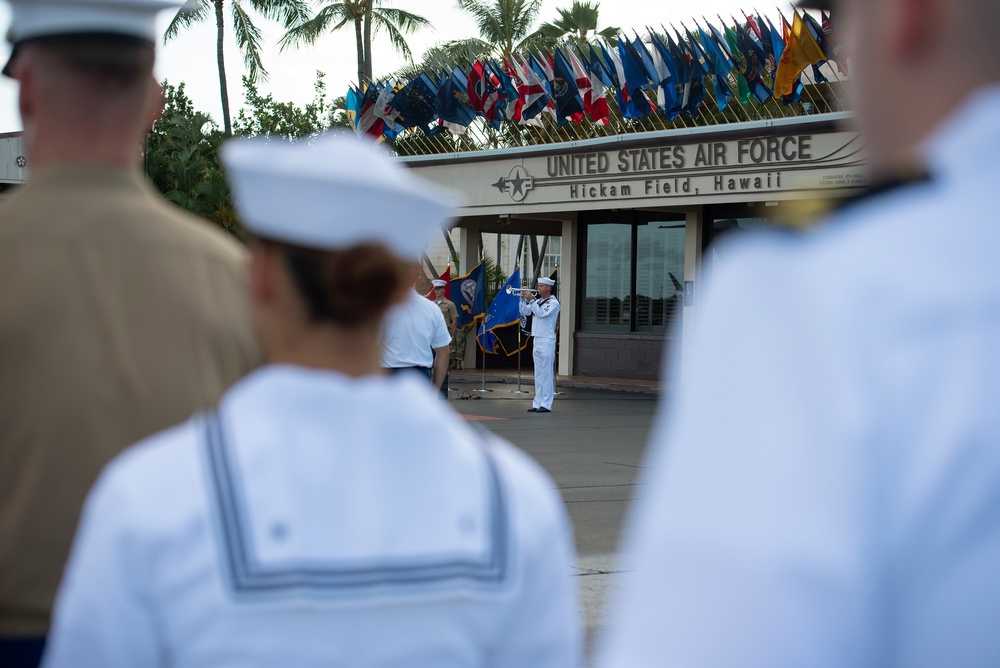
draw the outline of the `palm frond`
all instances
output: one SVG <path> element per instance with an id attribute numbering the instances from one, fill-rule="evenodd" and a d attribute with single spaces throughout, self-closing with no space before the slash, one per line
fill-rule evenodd
<path id="1" fill-rule="evenodd" d="M 252 21 L 250 17 L 239 3 L 235 0 L 231 0 L 231 4 L 234 29 L 237 44 L 241 51 L 244 63 L 247 69 L 247 76 L 250 80 L 255 82 L 259 80 L 266 81 L 268 76 L 267 71 L 263 64 L 261 52 L 262 32 Z"/>
<path id="2" fill-rule="evenodd" d="M 401 32 L 408 33 L 412 33 L 422 28 L 431 26 L 431 22 L 427 18 L 401 9 L 384 7 L 373 7 L 373 15 L 377 14 L 382 16 L 385 20 L 396 26 Z"/>
<path id="3" fill-rule="evenodd" d="M 279 41 L 279 46 L 282 51 L 291 46 L 296 47 L 315 43 L 324 33 L 337 31 L 349 22 L 353 21 L 354 17 L 349 12 L 349 8 L 346 3 L 335 3 L 322 8 L 313 18 L 290 28 Z"/>
<path id="4" fill-rule="evenodd" d="M 163 40 L 164 44 L 169 40 L 177 36 L 181 30 L 185 29 L 207 18 L 212 15 L 212 6 L 210 0 L 199 0 L 197 4 L 193 6 L 189 9 L 185 8 L 178 12 L 171 21 L 166 30 Z"/>
<path id="5" fill-rule="evenodd" d="M 393 23 L 374 20 L 374 32 L 377 34 L 380 30 L 384 30 L 387 34 L 392 45 L 397 52 L 404 57 L 407 62 L 413 62 L 412 53 L 403 35 L 397 27 Z M 377 14 L 373 14 L 373 19 L 376 15 Z"/>
<path id="6" fill-rule="evenodd" d="M 279 20 L 286 29 L 306 21 L 310 18 L 310 11 L 309 4 L 303 0 L 249 0 L 250 5 L 258 12 L 270 20 Z"/>

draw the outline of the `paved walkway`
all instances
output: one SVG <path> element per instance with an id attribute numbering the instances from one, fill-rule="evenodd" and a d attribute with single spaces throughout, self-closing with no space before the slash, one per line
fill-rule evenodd
<path id="1" fill-rule="evenodd" d="M 575 389 L 606 390 L 616 392 L 627 392 L 658 395 L 664 393 L 667 389 L 664 383 L 658 380 L 654 381 L 586 376 L 556 376 L 556 388 Z M 497 384 L 518 384 L 518 371 L 510 369 L 493 370 L 487 369 L 485 376 L 486 386 Z M 482 387 L 484 383 L 484 376 L 482 370 L 465 369 L 458 371 L 452 371 L 452 388 L 456 383 L 471 384 Z M 533 389 L 533 371 L 529 369 L 522 371 L 520 381 L 522 389 L 530 391 Z"/>
<path id="2" fill-rule="evenodd" d="M 608 591 L 616 581 L 616 550 L 625 514 L 631 503 L 641 496 L 641 485 L 636 481 L 658 398 L 655 393 L 644 393 L 572 388 L 566 383 L 558 383 L 552 414 L 529 414 L 533 388 L 522 381 L 523 394 L 516 394 L 516 384 L 487 382 L 488 392 L 479 392 L 483 383 L 453 378 L 452 405 L 457 411 L 522 448 L 547 470 L 560 490 L 573 523 L 578 559 L 576 564 L 587 631 L 588 653 L 603 617 L 603 607 Z M 481 398 L 461 401 L 457 396 Z"/>

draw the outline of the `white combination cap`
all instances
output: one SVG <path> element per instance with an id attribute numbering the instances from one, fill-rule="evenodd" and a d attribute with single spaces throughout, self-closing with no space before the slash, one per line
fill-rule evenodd
<path id="1" fill-rule="evenodd" d="M 547 277 L 541 277 L 538 279 L 538 283 L 544 285 L 551 286 L 555 286 L 555 280 Z"/>
<path id="2" fill-rule="evenodd" d="M 153 42 L 157 41 L 156 19 L 159 12 L 168 9 L 177 10 L 184 4 L 184 0 L 8 0 L 11 5 L 11 20 L 7 38 L 12 44 L 35 38 L 59 35 L 86 34 L 113 34 L 133 37 Z"/>
<path id="3" fill-rule="evenodd" d="M 220 154 L 233 194 L 236 209 L 241 221 L 248 230 L 261 237 L 310 248 L 336 250 L 368 242 L 381 243 L 403 259 L 412 260 L 426 248 L 434 231 L 451 223 L 455 194 L 415 175 L 398 160 L 379 151 L 373 142 L 345 133 L 330 133 L 311 142 L 255 139 L 234 139 L 225 143 Z"/>
<path id="4" fill-rule="evenodd" d="M 176 10 L 186 3 L 182 0 L 8 0 L 11 5 L 11 20 L 6 39 L 15 47 L 2 71 L 3 75 L 12 76 L 11 69 L 19 44 L 28 40 L 53 36 L 93 34 L 119 35 L 152 42 L 157 41 L 156 18 L 160 11 L 169 9 Z"/>
<path id="5" fill-rule="evenodd" d="M 446 287 L 447 283 L 445 280 L 439 279 L 435 279 L 431 281 L 433 287 L 438 288 L 442 288 Z"/>

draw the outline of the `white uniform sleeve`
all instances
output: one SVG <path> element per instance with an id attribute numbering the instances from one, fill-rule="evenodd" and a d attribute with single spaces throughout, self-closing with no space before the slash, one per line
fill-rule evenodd
<path id="1" fill-rule="evenodd" d="M 500 641 L 489 665 L 499 668 L 576 668 L 581 665 L 582 640 L 581 621 L 576 581 L 572 533 L 567 514 L 557 491 L 550 486 L 540 490 L 529 490 L 517 499 L 522 526 L 530 526 L 530 530 L 517 537 L 524 542 L 523 572 L 519 587 L 519 596 L 514 602 L 499 632 Z"/>
<path id="2" fill-rule="evenodd" d="M 528 315 L 532 313 L 531 306 L 532 302 L 528 302 L 524 300 L 519 300 L 519 311 L 520 315 Z"/>
<path id="3" fill-rule="evenodd" d="M 128 523 L 129 503 L 113 464 L 100 478 L 88 497 L 69 561 L 56 602 L 53 623 L 43 664 L 44 668 L 117 668 L 152 667 L 162 665 L 152 614 L 143 593 L 143 585 L 149 581 L 145 570 L 153 555 L 144 554 Z"/>
<path id="4" fill-rule="evenodd" d="M 878 490 L 870 475 L 874 451 L 859 423 L 866 421 L 862 392 L 844 392 L 844 379 L 858 358 L 827 354 L 850 341 L 852 332 L 827 331 L 815 316 L 827 308 L 789 275 L 761 276 L 773 257 L 753 257 L 731 268 L 700 307 L 702 316 L 691 336 L 680 389 L 669 411 L 661 404 L 644 477 L 647 498 L 639 503 L 625 540 L 626 574 L 610 613 L 608 632 L 598 650 L 601 668 L 766 666 L 770 667 L 875 666 L 878 623 L 873 612 L 870 563 L 873 537 L 878 536 Z M 815 346 L 817 337 L 833 345 Z"/>

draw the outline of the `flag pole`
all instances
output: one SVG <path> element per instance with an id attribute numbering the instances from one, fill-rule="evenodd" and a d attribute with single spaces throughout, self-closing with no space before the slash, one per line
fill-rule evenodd
<path id="1" fill-rule="evenodd" d="M 493 390 L 486 388 L 486 351 L 480 343 L 477 335 L 477 346 L 482 352 L 482 385 L 481 389 L 473 390 L 476 392 L 483 393 L 492 392 Z M 485 324 L 484 322 L 479 326 L 483 329 L 483 333 L 485 333 Z"/>

